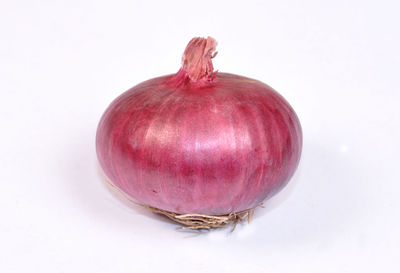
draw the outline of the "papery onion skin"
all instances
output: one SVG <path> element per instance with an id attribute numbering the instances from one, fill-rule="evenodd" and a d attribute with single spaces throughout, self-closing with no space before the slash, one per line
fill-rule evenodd
<path id="1" fill-rule="evenodd" d="M 205 81 L 181 83 L 187 73 L 181 69 L 179 73 L 149 80 L 130 89 L 113 101 L 101 118 L 96 137 L 96 147 L 100 164 L 110 181 L 125 193 L 142 203 L 160 209 L 181 214 L 192 213 L 211 215 L 223 215 L 252 208 L 276 193 L 286 185 L 296 169 L 300 158 L 302 143 L 302 135 L 300 123 L 294 111 L 284 98 L 271 88 L 259 81 L 228 73 L 209 73 Z"/>

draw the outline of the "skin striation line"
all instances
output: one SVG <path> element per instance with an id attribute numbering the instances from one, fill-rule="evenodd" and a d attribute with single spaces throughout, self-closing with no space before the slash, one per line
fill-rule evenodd
<path id="1" fill-rule="evenodd" d="M 184 156 L 185 152 L 188 147 L 186 142 L 187 138 L 187 120 L 184 115 L 185 115 L 184 108 L 180 105 L 178 105 L 175 117 L 175 122 L 179 121 L 180 126 L 179 127 L 179 134 L 177 134 L 175 140 L 177 147 L 179 147 L 177 152 L 176 159 L 176 180 L 179 188 L 184 189 L 184 194 L 181 195 L 186 197 L 183 202 L 187 202 L 189 212 L 193 207 L 193 203 L 195 199 L 193 191 L 193 182 L 190 177 L 187 177 L 186 173 L 182 171 L 186 165 Z M 175 208 L 175 211 L 178 211 L 180 208 L 178 204 L 174 204 Z"/>
<path id="2" fill-rule="evenodd" d="M 174 150 L 179 140 L 181 132 L 180 127 L 179 129 L 175 126 L 176 122 L 182 118 L 180 115 L 180 107 L 181 103 L 184 99 L 180 92 L 176 92 L 174 95 L 160 114 L 166 118 L 163 119 L 165 126 L 161 130 L 161 134 L 169 136 L 168 140 L 162 150 L 163 151 L 162 155 L 167 158 L 160 158 L 161 161 L 164 167 L 162 169 L 165 175 L 164 179 L 160 182 L 160 186 L 163 192 L 162 193 L 164 199 L 164 203 L 170 205 L 172 209 L 177 210 L 179 209 L 179 205 L 177 201 L 177 196 L 182 196 L 186 195 L 181 190 L 186 188 L 180 183 L 183 182 L 178 179 L 179 167 L 177 162 L 179 158 L 179 150 Z M 174 191 L 169 191 L 166 189 L 174 189 Z M 168 156 L 164 155 L 169 152 Z"/>
<path id="3" fill-rule="evenodd" d="M 176 153 L 171 151 L 176 144 L 178 136 L 174 125 L 177 118 L 177 114 L 180 97 L 176 96 L 176 92 L 174 95 L 163 108 L 160 112 L 160 116 L 164 118 L 162 118 L 163 125 L 160 129 L 160 133 L 159 134 L 164 136 L 163 140 L 164 144 L 160 149 L 159 158 L 161 165 L 158 171 L 160 179 L 159 184 L 161 201 L 165 204 L 167 204 L 177 196 L 171 196 L 171 195 L 167 189 L 172 187 L 170 186 L 172 177 L 175 180 L 177 169 L 176 164 L 171 165 L 172 162 L 176 162 Z M 172 186 L 177 188 L 178 194 L 181 188 L 182 188 L 177 180 Z M 170 153 L 170 156 L 166 158 L 163 158 L 166 153 Z M 168 185 L 165 184 L 168 182 Z"/>
<path id="4" fill-rule="evenodd" d="M 256 141 L 257 144 L 255 145 L 258 149 L 259 158 L 258 158 L 260 166 L 256 170 L 256 172 L 259 168 L 259 174 L 253 182 L 252 188 L 258 191 L 262 183 L 265 178 L 265 174 L 266 168 L 264 165 L 266 162 L 268 165 L 269 158 L 268 153 L 269 155 L 270 148 L 267 140 L 268 136 L 265 132 L 264 125 L 259 117 L 259 113 L 256 113 L 260 110 L 254 105 L 249 105 L 248 107 L 249 113 L 252 118 L 253 122 L 253 129 L 255 132 L 252 136 L 257 136 Z M 252 191 L 251 195 L 255 194 Z"/>
<path id="5" fill-rule="evenodd" d="M 240 140 L 240 136 L 237 131 L 242 122 L 240 118 L 236 118 L 233 114 L 237 112 L 235 105 L 235 101 L 233 99 L 228 103 L 232 109 L 230 112 L 229 121 L 229 130 L 231 134 L 232 143 L 235 143 L 232 153 L 233 158 L 230 160 L 236 160 L 242 156 L 239 147 Z M 229 212 L 234 212 L 236 208 L 235 207 L 235 200 L 239 198 L 243 195 L 242 189 L 244 184 L 240 181 L 244 180 L 245 175 L 244 171 L 243 166 L 238 166 L 240 169 L 238 173 L 235 178 L 231 181 L 227 181 L 229 186 L 234 186 L 232 189 L 232 193 L 231 198 L 227 199 L 224 207 L 229 208 Z"/>
<path id="6" fill-rule="evenodd" d="M 127 189 L 134 197 L 143 195 L 144 189 L 140 182 L 142 178 L 141 177 L 142 174 L 140 170 L 138 158 L 140 154 L 140 146 L 141 141 L 140 139 L 141 135 L 140 134 L 134 143 L 130 137 L 130 134 L 126 134 L 127 142 L 128 143 L 127 147 L 120 147 L 118 148 L 127 151 L 128 149 L 133 152 L 135 152 L 135 156 L 129 160 L 134 164 L 132 167 L 139 171 L 133 172 L 133 177 L 121 177 L 120 179 L 125 185 L 125 189 Z M 134 94 L 135 100 L 132 100 L 131 105 L 132 109 L 129 116 L 127 120 L 131 121 L 128 127 L 124 127 L 124 132 L 135 132 L 135 135 L 138 135 L 138 131 L 143 134 L 144 130 L 144 126 L 139 123 L 139 122 L 146 117 L 147 113 L 146 111 L 135 111 L 139 105 L 145 105 L 148 100 L 147 96 L 145 96 L 146 89 L 144 89 L 142 94 Z M 127 168 L 120 160 L 119 163 L 120 168 Z M 131 183 L 132 181 L 136 181 L 140 183 Z M 125 140 L 121 140 L 122 143 Z"/>
<path id="7" fill-rule="evenodd" d="M 283 127 L 279 124 L 278 119 L 281 115 L 281 111 L 277 110 L 276 103 L 275 94 L 271 94 L 269 102 L 268 100 L 268 105 L 264 104 L 263 106 L 268 116 L 268 120 L 271 122 L 267 128 L 263 128 L 268 138 L 269 148 L 269 154 L 268 158 L 271 159 L 271 154 L 274 155 L 274 159 L 271 163 L 266 169 L 269 170 L 273 169 L 275 171 L 268 175 L 270 183 L 263 183 L 260 187 L 260 191 L 268 191 L 279 181 L 278 177 L 281 173 L 282 161 L 282 143 L 280 137 L 282 137 L 282 131 L 284 131 Z M 268 196 L 261 196 L 259 200 L 263 200 Z M 282 128 L 279 131 L 278 128 Z"/>
<path id="8" fill-rule="evenodd" d="M 218 170 L 215 169 L 215 163 L 221 155 L 218 151 L 218 146 L 220 139 L 221 131 L 216 128 L 221 128 L 218 123 L 219 121 L 218 117 L 210 111 L 208 111 L 213 103 L 210 99 L 210 96 L 205 96 L 201 103 L 199 112 L 196 116 L 197 124 L 201 124 L 195 135 L 195 156 L 198 163 L 196 170 L 197 176 L 197 182 L 199 186 L 199 197 L 197 200 L 209 200 L 209 203 L 205 205 L 207 209 L 213 211 L 211 204 L 218 202 L 218 192 L 216 189 L 214 176 Z M 196 208 L 201 207 L 201 204 L 197 204 Z M 206 159 L 205 154 L 207 154 L 208 160 Z M 203 116 L 199 116 L 200 112 Z M 207 118 L 203 119 L 205 115 Z M 206 101 L 208 103 L 204 105 Z"/>
<path id="9" fill-rule="evenodd" d="M 184 118 L 185 122 L 184 130 L 185 134 L 185 138 L 183 140 L 184 144 L 183 146 L 184 152 L 182 152 L 185 171 L 185 176 L 183 182 L 188 183 L 187 181 L 190 180 L 193 189 L 192 194 L 193 203 L 188 206 L 191 210 L 196 212 L 197 208 L 198 208 L 201 196 L 197 196 L 201 193 L 201 184 L 198 177 L 199 169 L 199 161 L 196 150 L 197 148 L 197 137 L 196 130 L 191 128 L 195 122 L 197 125 L 197 120 L 193 121 L 186 114 Z M 195 104 L 190 106 L 194 108 L 191 110 L 198 112 Z M 187 155 L 193 155 L 191 158 Z M 192 112 L 190 116 L 194 115 Z"/>
<path id="10" fill-rule="evenodd" d="M 137 183 L 131 183 L 133 179 L 134 181 L 140 181 L 141 172 L 139 171 L 134 173 L 133 177 L 129 177 L 122 175 L 118 175 L 122 184 L 124 184 L 125 191 L 127 191 L 131 194 L 135 192 L 134 197 L 137 195 L 139 196 L 143 194 L 143 187 L 141 187 L 140 182 L 138 185 L 134 186 Z M 137 111 L 131 110 L 129 113 L 129 117 L 126 118 L 126 122 L 123 127 L 122 132 L 128 132 L 135 131 L 139 129 L 143 129 L 143 126 L 138 128 L 138 121 L 142 120 L 146 115 L 146 111 Z M 132 109 L 136 109 L 137 105 L 143 105 L 148 98 L 144 94 L 146 90 L 144 89 L 142 93 L 136 92 L 134 93 L 135 100 L 131 102 Z M 116 143 L 121 142 L 127 141 L 127 146 L 122 148 L 135 150 L 135 147 L 133 147 L 130 139 L 129 138 L 130 134 L 125 134 L 125 139 L 115 138 Z M 115 169 L 125 168 L 124 164 L 122 164 L 121 160 L 114 160 L 118 164 Z M 141 140 L 136 140 L 138 143 L 135 145 L 138 146 Z M 119 173 L 123 173 L 125 169 L 121 169 Z M 118 148 L 113 147 L 113 149 L 121 149 L 120 145 Z M 134 167 L 138 170 L 137 162 Z"/>
<path id="11" fill-rule="evenodd" d="M 163 127 L 159 128 L 160 118 L 166 117 L 162 115 L 157 115 L 170 105 L 169 104 L 170 100 L 174 99 L 174 97 L 177 91 L 173 90 L 174 91 L 169 91 L 169 94 L 163 97 L 164 101 L 160 104 L 154 107 L 154 114 L 149 123 L 147 127 L 146 132 L 143 137 L 141 144 L 145 150 L 151 151 L 149 155 L 148 152 L 141 152 L 146 155 L 145 160 L 141 161 L 142 168 L 141 166 L 142 179 L 140 182 L 142 186 L 147 193 L 151 191 L 149 183 L 157 185 L 157 183 L 163 183 L 164 181 L 163 177 L 157 176 L 157 181 L 153 181 L 152 177 L 154 176 L 153 173 L 149 175 L 145 165 L 147 160 L 153 156 L 152 153 L 159 150 L 161 147 L 153 147 L 156 145 L 162 143 L 163 139 L 160 137 L 165 135 L 163 133 Z M 168 199 L 166 191 L 160 191 L 159 195 L 161 199 L 157 202 L 164 203 L 167 198 Z M 145 184 L 144 182 L 143 176 L 150 177 Z M 152 205 L 151 200 L 148 200 L 149 204 Z M 160 189 L 164 188 L 164 186 L 160 186 Z M 162 168 L 161 164 L 158 171 Z M 163 92 L 162 90 L 158 92 Z"/>
<path id="12" fill-rule="evenodd" d="M 287 158 L 293 158 L 293 155 L 291 153 L 292 147 L 287 147 L 287 141 L 291 140 L 290 132 L 294 131 L 295 133 L 296 128 L 290 125 L 289 120 L 290 120 L 288 112 L 280 110 L 279 109 L 289 110 L 290 109 L 285 109 L 288 104 L 279 94 L 275 93 L 271 99 L 271 103 L 273 103 L 274 108 L 268 107 L 269 111 L 271 114 L 271 120 L 273 123 L 274 128 L 280 128 L 280 130 L 274 130 L 275 133 L 271 142 L 275 144 L 274 146 L 275 150 L 274 152 L 276 160 L 275 165 L 273 166 L 276 171 L 273 178 L 270 180 L 275 183 L 265 183 L 263 190 L 269 192 L 267 196 L 260 198 L 260 200 L 269 197 L 273 195 L 286 185 L 291 174 L 284 176 L 285 173 L 287 173 L 287 167 L 291 165 L 291 162 L 287 162 Z M 297 138 L 297 132 L 296 135 Z"/>
<path id="13" fill-rule="evenodd" d="M 282 142 L 280 138 L 282 137 L 282 132 L 284 127 L 280 124 L 278 120 L 281 115 L 280 111 L 275 110 L 270 108 L 271 107 L 266 107 L 267 111 L 269 112 L 271 125 L 270 142 L 270 146 L 272 147 L 273 153 L 275 156 L 273 163 L 272 168 L 276 169 L 276 170 L 271 178 L 272 183 L 268 184 L 269 183 L 264 183 L 264 187 L 271 188 L 275 185 L 276 181 L 278 181 L 278 176 L 280 175 L 282 166 L 283 157 L 282 153 L 283 151 L 282 146 Z M 277 130 L 274 128 L 281 128 L 281 130 Z M 266 197 L 262 198 L 263 199 Z"/>
<path id="14" fill-rule="evenodd" d="M 235 131 L 235 142 L 243 142 L 241 151 L 240 157 L 249 159 L 254 160 L 254 158 L 248 158 L 252 156 L 250 152 L 254 149 L 253 141 L 251 139 L 249 129 L 250 131 L 250 122 L 252 122 L 252 119 L 248 118 L 247 114 L 243 106 L 240 107 L 236 104 L 235 111 L 236 115 L 234 117 L 232 114 L 232 121 L 231 125 Z M 230 200 L 231 204 L 231 211 L 237 211 L 241 209 L 234 206 L 235 202 L 235 198 L 239 204 L 247 203 L 247 201 L 249 190 L 249 180 L 251 173 L 255 171 L 253 165 L 255 164 L 250 164 L 247 166 L 241 166 L 241 172 L 242 179 L 237 183 L 242 186 L 238 190 L 234 197 Z M 243 135 L 245 135 L 245 141 L 243 141 Z M 239 137 L 241 133 L 242 137 Z"/>
<path id="15" fill-rule="evenodd" d="M 203 201 L 201 182 L 201 167 L 199 155 L 199 137 L 197 132 L 202 124 L 198 122 L 199 114 L 201 110 L 200 102 L 188 103 L 191 109 L 191 113 L 189 115 L 185 115 L 185 128 L 184 151 L 185 149 L 183 160 L 185 164 L 185 175 L 190 179 L 193 190 L 192 192 L 193 196 L 193 203 L 190 205 L 187 208 L 195 212 L 200 205 Z M 191 158 L 188 158 L 188 155 L 191 155 Z"/>
<path id="16" fill-rule="evenodd" d="M 116 185 L 121 184 L 126 191 L 131 192 L 129 178 L 123 175 L 124 171 L 121 167 L 120 161 L 118 158 L 120 142 L 124 141 L 120 138 L 123 138 L 126 127 L 131 125 L 130 121 L 132 117 L 132 112 L 129 111 L 129 109 L 122 109 L 121 105 L 127 95 L 126 93 L 121 96 L 115 100 L 115 110 L 113 113 L 114 119 L 122 121 L 121 124 L 110 122 L 111 129 L 110 133 L 111 133 L 109 148 L 111 155 L 114 158 L 111 162 L 111 167 L 113 175 L 118 178 Z M 140 93 L 141 89 L 134 93 L 137 93 L 140 99 Z M 142 100 L 146 100 L 146 96 L 141 96 Z M 139 99 L 138 103 L 142 102 Z"/>
<path id="17" fill-rule="evenodd" d="M 179 129 L 179 136 L 177 133 L 176 143 L 177 147 L 179 147 L 177 152 L 176 163 L 176 171 L 177 171 L 176 175 L 177 175 L 176 179 L 179 186 L 182 187 L 187 183 L 189 185 L 189 181 L 191 180 L 184 177 L 184 173 L 181 171 L 184 167 L 183 163 L 185 159 L 181 157 L 185 154 L 181 151 L 184 149 L 186 136 L 186 125 L 185 120 L 181 113 L 182 109 L 181 111 L 182 106 L 178 106 L 177 109 L 176 119 L 178 119 L 180 124 Z M 190 207 L 191 202 L 189 202 L 188 210 Z M 174 211 L 178 211 L 176 206 Z"/>
<path id="18" fill-rule="evenodd" d="M 237 166 L 235 159 L 237 156 L 238 149 L 237 144 L 235 137 L 234 127 L 232 121 L 232 112 L 234 111 L 233 102 L 231 98 L 224 100 L 223 107 L 230 109 L 229 112 L 230 114 L 225 117 L 220 115 L 216 116 L 217 124 L 214 126 L 217 128 L 223 128 L 222 138 L 219 134 L 218 136 L 220 144 L 219 147 L 216 147 L 219 151 L 220 160 L 227 160 L 226 164 L 231 165 L 233 169 L 232 171 L 236 174 L 235 169 Z M 225 172 L 221 182 L 222 186 L 217 186 L 217 193 L 215 202 L 221 203 L 221 207 L 223 207 L 231 212 L 233 211 L 232 204 L 232 198 L 234 195 L 233 193 L 238 184 L 235 176 L 232 180 L 228 175 L 227 178 Z M 231 194 L 231 198 L 223 198 L 228 195 L 227 193 Z M 218 112 L 224 112 L 222 110 Z"/>
<path id="19" fill-rule="evenodd" d="M 281 107 L 287 111 L 282 111 L 280 116 L 282 120 L 286 127 L 285 133 L 286 133 L 285 143 L 282 143 L 282 154 L 284 151 L 286 156 L 282 165 L 286 167 L 293 164 L 297 165 L 299 163 L 298 160 L 300 158 L 299 149 L 301 148 L 296 148 L 302 146 L 301 128 L 296 125 L 300 123 L 299 122 L 296 115 L 287 102 L 281 96 L 281 100 L 277 100 L 277 104 Z M 277 192 L 287 184 L 289 179 L 294 174 L 294 169 L 292 172 L 288 171 L 281 172 L 281 179 L 285 181 L 280 187 L 275 189 L 275 192 Z M 274 195 L 274 192 L 270 193 Z M 289 145 L 285 144 L 289 143 Z"/>

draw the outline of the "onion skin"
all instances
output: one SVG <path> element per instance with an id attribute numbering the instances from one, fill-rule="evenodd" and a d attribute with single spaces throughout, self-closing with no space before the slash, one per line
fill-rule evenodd
<path id="1" fill-rule="evenodd" d="M 302 143 L 302 134 L 299 121 L 294 111 L 284 98 L 270 87 L 256 80 L 228 73 L 211 73 L 197 81 L 190 81 L 185 70 L 181 69 L 178 73 L 148 80 L 130 89 L 114 100 L 103 115 L 99 124 L 96 139 L 97 156 L 104 172 L 114 185 L 136 200 L 149 206 L 180 214 L 193 213 L 211 215 L 223 215 L 252 208 L 281 190 L 287 183 L 296 169 L 300 158 Z"/>

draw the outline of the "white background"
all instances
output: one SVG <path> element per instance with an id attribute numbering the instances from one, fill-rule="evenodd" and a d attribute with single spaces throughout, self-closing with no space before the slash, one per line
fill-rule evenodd
<path id="1" fill-rule="evenodd" d="M 97 272 L 319 272 L 400 272 L 400 229 L 399 126 L 400 26 L 398 1 L 288 1 L 120 1 L 66 1 L 22 1 L 0 0 L 0 182 L 0 272 Z M 257 211 L 253 223 L 240 225 L 231 235 L 227 228 L 208 232 L 182 232 L 176 225 L 137 206 L 130 205 L 111 193 L 102 181 L 95 153 L 95 131 L 101 115 L 110 102 L 123 91 L 149 78 L 176 72 L 179 68 L 181 55 L 191 37 L 208 35 L 217 38 L 219 55 L 214 59 L 215 69 L 258 79 L 269 84 L 287 98 L 299 115 L 304 131 L 303 155 L 298 171 L 288 187 Z"/>

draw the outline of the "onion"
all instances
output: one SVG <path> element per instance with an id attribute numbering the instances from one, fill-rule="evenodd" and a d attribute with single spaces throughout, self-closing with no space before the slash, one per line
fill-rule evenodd
<path id="1" fill-rule="evenodd" d="M 193 38 L 184 51 L 181 68 L 177 73 L 148 80 L 130 89 L 114 100 L 102 116 L 97 132 L 96 145 L 99 162 L 109 180 L 119 189 L 132 198 L 159 212 L 177 220 L 176 216 L 181 216 L 197 214 L 205 218 L 232 216 L 239 218 L 241 212 L 247 212 L 275 194 L 285 186 L 297 167 L 301 153 L 302 135 L 300 123 L 294 111 L 284 98 L 270 87 L 260 81 L 228 73 L 214 72 L 211 59 L 215 56 L 216 41 L 212 38 Z M 200 227 L 213 227 L 203 223 Z"/>

